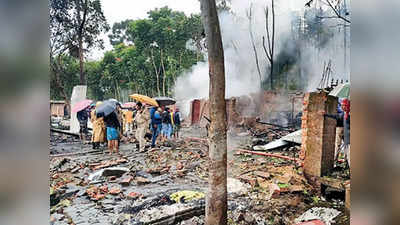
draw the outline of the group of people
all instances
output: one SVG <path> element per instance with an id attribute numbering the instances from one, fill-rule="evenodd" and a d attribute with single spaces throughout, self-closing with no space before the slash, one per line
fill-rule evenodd
<path id="1" fill-rule="evenodd" d="M 181 115 L 178 107 L 175 111 L 163 106 L 162 107 L 148 106 L 138 101 L 134 109 L 130 108 L 126 109 L 122 109 L 121 105 L 117 103 L 116 109 L 109 115 L 102 117 L 97 117 L 96 108 L 103 103 L 100 101 L 78 112 L 77 117 L 80 127 L 80 137 L 83 142 L 85 142 L 88 131 L 87 123 L 89 118 L 93 126 L 93 131 L 91 140 L 93 149 L 97 149 L 100 148 L 100 144 L 106 142 L 111 155 L 115 152 L 115 153 L 119 154 L 119 148 L 121 137 L 131 135 L 135 127 L 135 138 L 138 142 L 140 152 L 145 151 L 146 143 L 146 134 L 151 133 L 151 147 L 154 148 L 158 140 L 162 142 L 175 138 L 179 138 L 179 132 L 181 125 Z"/>
<path id="2" fill-rule="evenodd" d="M 150 110 L 150 117 L 151 119 L 150 123 L 150 127 L 152 134 L 152 147 L 155 147 L 155 142 L 160 135 L 161 142 L 169 140 L 173 137 L 175 138 L 179 138 L 179 133 L 181 125 L 181 115 L 179 109 L 180 108 L 176 108 L 175 112 L 170 109 L 171 108 L 165 107 L 152 107 Z"/>
<path id="3" fill-rule="evenodd" d="M 117 104 L 116 110 L 110 114 L 104 117 L 98 117 L 96 111 L 97 107 L 103 103 L 99 100 L 96 104 L 92 104 L 88 107 L 78 112 L 77 113 L 77 118 L 79 122 L 80 128 L 80 138 L 83 143 L 87 142 L 86 141 L 86 134 L 88 134 L 88 129 L 87 125 L 89 118 L 92 124 L 92 128 L 93 132 L 91 141 L 93 149 L 99 149 L 101 143 L 107 143 L 111 155 L 114 152 L 119 153 L 119 142 L 122 131 L 121 121 L 121 107 Z"/>

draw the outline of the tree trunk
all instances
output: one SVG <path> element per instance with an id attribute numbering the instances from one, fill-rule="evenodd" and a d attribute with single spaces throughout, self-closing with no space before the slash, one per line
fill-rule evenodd
<path id="1" fill-rule="evenodd" d="M 166 96 L 165 88 L 165 84 L 166 76 L 164 64 L 162 50 L 161 48 L 160 52 L 160 56 L 161 64 L 163 71 L 163 96 Z"/>
<path id="2" fill-rule="evenodd" d="M 160 96 L 160 92 L 159 79 L 159 73 L 158 73 L 154 58 L 153 48 L 151 51 L 151 56 L 154 68 L 156 75 L 157 83 L 156 87 L 157 85 L 157 90 L 158 96 Z"/>
<path id="3" fill-rule="evenodd" d="M 274 90 L 273 75 L 273 61 L 271 61 L 270 64 L 271 64 L 270 77 L 270 82 L 271 90 Z"/>
<path id="4" fill-rule="evenodd" d="M 60 90 L 61 94 L 64 99 L 67 106 L 67 110 L 70 112 L 71 107 L 69 98 L 65 90 L 64 86 L 62 82 L 59 74 L 60 72 L 61 60 L 61 56 L 57 56 L 57 58 L 58 62 L 57 62 L 51 59 L 50 60 L 51 67 L 55 77 L 56 83 L 58 87 Z M 57 64 L 58 63 L 58 66 Z"/>
<path id="5" fill-rule="evenodd" d="M 274 0 L 271 1 L 272 15 L 272 29 L 271 52 L 271 89 L 273 90 L 275 89 L 274 85 L 273 76 L 274 69 L 273 71 L 274 65 L 274 59 L 275 35 L 275 11 Z"/>
<path id="6" fill-rule="evenodd" d="M 80 84 L 82 85 L 86 85 L 86 80 L 83 67 L 84 67 L 83 56 L 83 41 L 81 35 L 79 38 L 79 53 L 80 69 Z"/>
<path id="7" fill-rule="evenodd" d="M 208 47 L 209 74 L 210 80 L 209 87 L 210 117 L 211 121 L 209 133 L 209 178 L 208 193 L 206 199 L 206 216 L 205 223 L 208 225 L 227 225 L 227 136 L 226 132 L 227 124 L 225 93 L 225 83 L 224 56 L 219 23 L 215 0 L 201 0 L 201 14 L 205 30 Z"/>

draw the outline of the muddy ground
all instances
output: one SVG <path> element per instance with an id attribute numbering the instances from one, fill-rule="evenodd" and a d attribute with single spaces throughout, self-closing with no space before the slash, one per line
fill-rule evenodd
<path id="1" fill-rule="evenodd" d="M 200 193 L 206 194 L 207 186 L 207 158 L 208 152 L 205 129 L 192 127 L 182 129 L 182 138 L 166 143 L 153 151 L 139 152 L 135 143 L 121 143 L 120 149 L 121 155 L 109 155 L 104 146 L 99 150 L 92 150 L 90 145 L 83 145 L 76 139 L 66 135 L 51 133 L 50 148 L 50 166 L 49 170 L 50 184 L 50 204 L 51 224 L 57 225 L 64 224 L 183 224 L 189 225 L 204 224 L 204 199 Z M 228 169 L 228 186 L 229 199 L 228 224 L 294 224 L 294 220 L 310 208 L 317 207 L 325 207 L 337 209 L 341 212 L 332 224 L 349 224 L 349 215 L 344 206 L 344 192 L 329 189 L 320 196 L 304 178 L 301 167 L 292 162 L 281 159 L 247 154 L 239 154 L 235 149 L 249 149 L 257 140 L 247 130 L 229 134 Z M 279 151 L 280 154 L 297 157 L 299 147 L 293 146 Z M 180 191 L 193 191 L 180 198 L 173 200 L 170 195 Z M 336 177 L 347 176 L 343 171 L 336 171 Z"/>

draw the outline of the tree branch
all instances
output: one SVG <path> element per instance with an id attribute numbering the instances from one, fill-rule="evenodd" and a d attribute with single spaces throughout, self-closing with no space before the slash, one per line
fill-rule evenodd
<path id="1" fill-rule="evenodd" d="M 271 60 L 273 60 L 274 50 L 275 33 L 275 13 L 274 0 L 272 0 L 272 33 L 271 50 Z"/>
<path id="2" fill-rule="evenodd" d="M 262 40 L 263 38 L 263 48 L 268 60 L 271 61 L 271 58 L 268 51 L 267 50 L 265 46 L 265 37 L 263 36 Z"/>
<path id="3" fill-rule="evenodd" d="M 262 78 L 260 69 L 259 65 L 258 56 L 257 50 L 254 41 L 254 37 L 252 29 L 252 4 L 251 2 L 250 7 L 248 12 L 249 26 L 249 30 L 250 34 L 251 42 L 255 56 L 255 60 L 260 81 L 260 85 L 261 87 L 261 82 Z"/>
<path id="4" fill-rule="evenodd" d="M 271 51 L 271 45 L 270 36 L 268 23 L 269 21 L 269 10 L 267 6 L 265 9 L 266 21 L 266 25 L 267 39 L 268 43 L 267 41 L 269 51 Z"/>
<path id="5" fill-rule="evenodd" d="M 79 34 L 82 34 L 84 26 L 86 22 L 87 12 L 88 12 L 88 8 L 87 1 L 89 0 L 85 0 L 84 12 L 83 16 L 79 29 Z M 80 18 L 80 15 L 79 16 Z"/>
<path id="6" fill-rule="evenodd" d="M 337 17 L 349 23 L 351 23 L 350 20 L 346 19 L 345 17 L 341 16 L 337 10 L 332 4 L 330 1 L 331 0 L 326 0 L 326 1 L 332 10 L 333 10 Z"/>

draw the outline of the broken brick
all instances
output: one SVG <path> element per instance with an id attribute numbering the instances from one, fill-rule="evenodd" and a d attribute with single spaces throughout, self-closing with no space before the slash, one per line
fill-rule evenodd
<path id="1" fill-rule="evenodd" d="M 269 198 L 277 198 L 279 196 L 280 192 L 280 187 L 276 184 L 273 183 L 269 185 L 269 188 L 270 194 Z"/>
<path id="2" fill-rule="evenodd" d="M 136 199 L 143 196 L 142 194 L 135 192 L 130 192 L 127 197 L 131 199 Z"/>
<path id="3" fill-rule="evenodd" d="M 131 181 L 133 180 L 133 177 L 132 176 L 128 176 L 128 177 L 123 178 L 119 183 L 124 186 L 129 186 Z"/>
<path id="4" fill-rule="evenodd" d="M 311 220 L 313 221 L 309 221 L 296 224 L 294 225 L 325 225 L 325 223 L 323 221 L 319 220 Z"/>
<path id="5" fill-rule="evenodd" d="M 256 178 L 251 177 L 247 175 L 245 175 L 238 178 L 244 182 L 245 182 L 249 183 L 253 188 L 255 186 L 257 182 Z"/>
<path id="6" fill-rule="evenodd" d="M 260 187 L 264 189 L 269 189 L 270 182 L 269 182 L 262 178 L 258 177 L 257 178 L 257 182 L 259 186 Z"/>
<path id="7" fill-rule="evenodd" d="M 180 162 L 179 161 L 176 167 L 177 170 L 182 170 L 184 166 L 182 166 L 184 165 Z"/>
<path id="8" fill-rule="evenodd" d="M 106 186 L 102 186 L 99 188 L 101 192 L 106 193 L 108 193 L 108 186 L 104 185 Z"/>
<path id="9" fill-rule="evenodd" d="M 136 177 L 136 181 L 138 185 L 140 185 L 149 183 L 151 182 L 147 179 L 142 177 Z"/>
<path id="10" fill-rule="evenodd" d="M 118 195 L 120 192 L 121 194 L 121 192 L 120 188 L 116 187 L 114 187 L 110 189 L 109 194 L 116 195 Z"/>
<path id="11" fill-rule="evenodd" d="M 267 179 L 271 176 L 270 175 L 268 172 L 261 171 L 257 171 L 253 173 L 256 174 L 254 175 Z"/>

